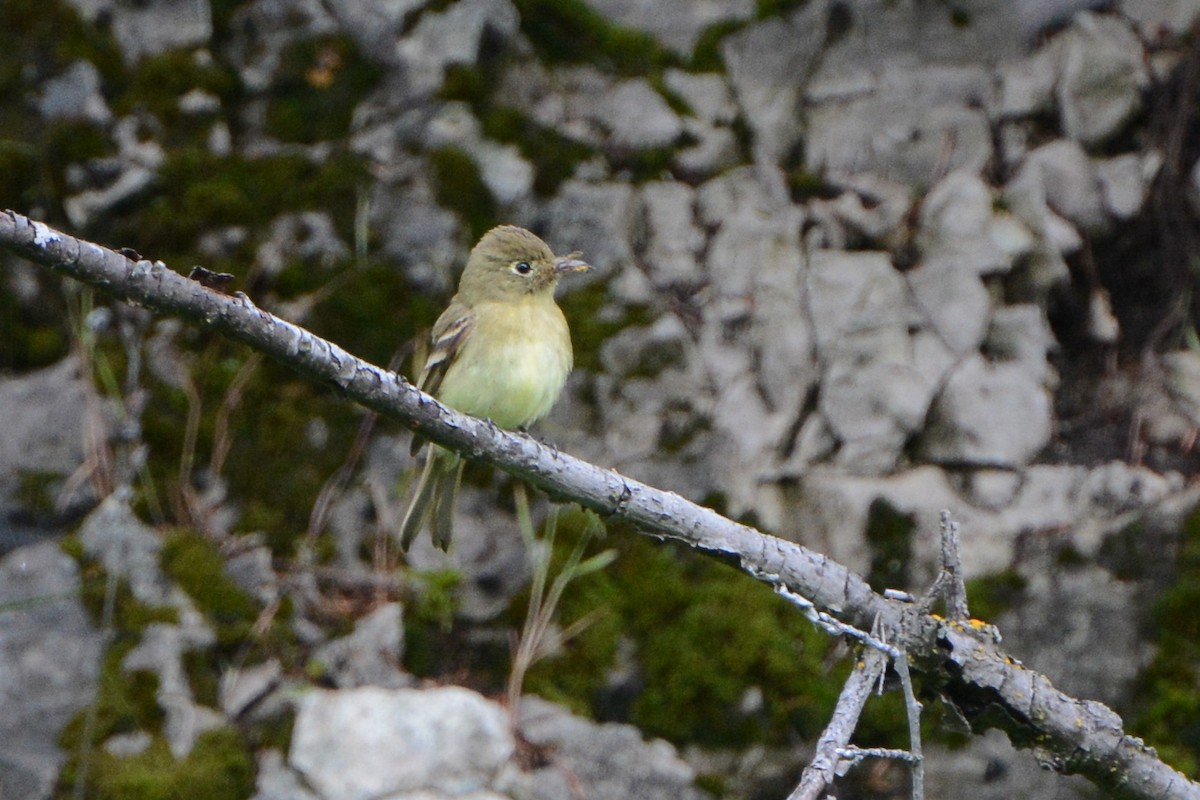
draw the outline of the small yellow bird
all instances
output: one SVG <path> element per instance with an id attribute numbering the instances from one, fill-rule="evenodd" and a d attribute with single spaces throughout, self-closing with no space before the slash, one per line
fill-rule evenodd
<path id="1" fill-rule="evenodd" d="M 561 392 L 574 360 L 567 321 L 553 298 L 560 276 L 589 269 L 577 252 L 558 258 L 540 238 L 523 228 L 505 225 L 489 230 L 471 251 L 456 294 L 433 326 L 431 349 L 416 385 L 450 407 L 467 414 L 490 419 L 503 428 L 520 428 L 531 424 L 548 413 Z M 461 482 L 463 463 L 458 455 L 431 444 L 415 493 L 400 528 L 401 547 L 406 551 L 432 513 L 433 543 L 445 551 L 449 546 L 456 495 Z M 414 454 L 423 442 L 419 438 L 413 444 Z"/>

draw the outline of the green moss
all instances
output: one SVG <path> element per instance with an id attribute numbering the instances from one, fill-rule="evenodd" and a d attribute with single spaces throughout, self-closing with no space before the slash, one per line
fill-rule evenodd
<path id="1" fill-rule="evenodd" d="M 195 53 L 185 50 L 173 50 L 144 57 L 130 72 L 123 93 L 113 102 L 114 112 L 120 115 L 127 115 L 142 110 L 149 111 L 163 124 L 169 126 L 177 125 L 180 121 L 179 99 L 189 91 L 200 90 L 224 98 L 230 98 L 237 88 L 237 77 L 232 71 L 216 62 L 197 58 Z"/>
<path id="2" fill-rule="evenodd" d="M 671 109 L 681 116 L 691 116 L 695 113 L 691 106 L 683 96 L 670 87 L 662 76 L 657 75 L 651 77 L 649 81 L 654 90 L 664 98 Z"/>
<path id="3" fill-rule="evenodd" d="M 343 137 L 349 130 L 354 109 L 364 96 L 379 80 L 381 73 L 379 68 L 362 57 L 352 40 L 344 35 L 297 40 L 282 51 L 266 115 L 266 129 L 268 133 L 283 140 L 312 143 Z"/>
<path id="4" fill-rule="evenodd" d="M 258 605 L 225 574 L 224 561 L 214 541 L 193 531 L 180 529 L 166 536 L 160 555 L 161 566 L 166 574 L 180 586 L 215 625 L 219 642 L 226 645 L 242 643 L 249 638 L 251 629 L 259 613 Z"/>
<path id="5" fill-rule="evenodd" d="M 471 231 L 473 241 L 477 239 L 497 223 L 497 212 L 495 199 L 481 177 L 478 166 L 467 153 L 453 146 L 432 150 L 427 154 L 433 171 L 436 199 L 442 206 L 454 210 Z"/>
<path id="6" fill-rule="evenodd" d="M 1165 760 L 1194 779 L 1200 775 L 1200 616 L 1195 613 L 1200 600 L 1200 506 L 1190 513 L 1182 526 L 1175 563 L 1176 572 L 1173 581 L 1163 592 L 1151 610 L 1150 643 L 1155 646 L 1155 658 L 1139 677 L 1131 728 L 1157 749 Z"/>
<path id="7" fill-rule="evenodd" d="M 142 731 L 153 733 L 160 729 L 164 715 L 157 703 L 158 678 L 152 673 L 140 670 L 126 675 L 120 664 L 134 645 L 133 639 L 120 637 L 105 653 L 101 665 L 92 722 L 93 738 L 88 746 L 94 752 L 100 742 L 114 735 Z M 64 728 L 59 737 L 59 744 L 71 757 L 59 779 L 69 786 L 73 783 L 76 758 L 81 750 L 89 712 L 85 709 L 77 714 Z"/>
<path id="8" fill-rule="evenodd" d="M 54 516 L 56 503 L 55 498 L 58 486 L 64 477 L 56 472 L 27 469 L 21 469 L 17 471 L 17 486 L 11 498 L 22 516 L 35 520 L 48 520 Z"/>
<path id="9" fill-rule="evenodd" d="M 557 191 L 562 182 L 571 177 L 579 164 L 592 156 L 593 152 L 588 146 L 565 137 L 553 130 L 539 125 L 521 111 L 506 107 L 497 107 L 486 112 L 482 117 L 482 127 L 485 135 L 500 142 L 515 144 L 525 158 L 533 164 L 535 170 L 534 189 L 540 197 L 550 197 Z"/>
<path id="10" fill-rule="evenodd" d="M 978 619 L 994 621 L 1021 601 L 1028 582 L 1016 569 L 1010 569 L 998 573 L 971 579 L 966 582 L 966 591 L 968 603 L 972 616 Z"/>
<path id="11" fill-rule="evenodd" d="M 62 73 L 77 60 L 88 60 L 96 66 L 107 80 L 115 79 L 123 70 L 119 53 L 110 32 L 102 27 L 85 23 L 67 1 L 61 0 L 5 0 L 0 6 L 0 96 L 15 98 L 36 87 L 45 79 Z M 22 102 L 0 103 L 0 128 L 10 135 L 31 130 L 36 124 L 36 115 L 30 115 Z"/>
<path id="12" fill-rule="evenodd" d="M 782 16 L 802 7 L 807 3 L 807 0 L 756 0 L 756 18 L 761 19 L 776 16 Z"/>
<path id="13" fill-rule="evenodd" d="M 797 168 L 787 172 L 787 178 L 790 195 L 794 201 L 801 203 L 814 198 L 831 198 L 837 196 L 837 190 L 828 183 L 822 175 L 810 172 L 802 168 Z"/>
<path id="14" fill-rule="evenodd" d="M 912 560 L 913 537 L 916 525 L 914 516 L 900 511 L 883 498 L 876 498 L 869 507 L 865 533 L 866 540 L 871 549 L 871 564 L 867 579 L 874 590 L 881 592 L 888 588 L 907 589 L 910 583 L 909 566 Z"/>
<path id="15" fill-rule="evenodd" d="M 190 754 L 182 760 L 175 759 L 163 738 L 157 736 L 142 753 L 124 758 L 113 756 L 101 748 L 95 749 L 88 777 L 87 797 L 97 800 L 173 800 L 184 797 L 200 800 L 232 800 L 249 797 L 254 789 L 255 766 L 253 754 L 234 729 L 226 727 L 201 733 Z M 71 796 L 73 774 L 61 776 L 58 796 L 64 798 Z"/>
<path id="16" fill-rule="evenodd" d="M 332 215 L 340 235 L 351 240 L 358 188 L 365 179 L 363 159 L 344 151 L 335 151 L 319 163 L 301 156 L 286 155 L 259 159 L 239 157 L 222 158 L 196 146 L 171 150 L 159 171 L 158 192 L 150 199 L 114 221 L 113 239 L 136 242 L 141 253 L 172 263 L 190 261 L 197 238 L 203 232 L 216 227 L 231 225 L 262 227 L 281 213 L 318 208 L 326 210 Z"/>
<path id="17" fill-rule="evenodd" d="M 0 138 L 0 207 L 19 209 L 26 209 L 36 203 L 36 191 L 39 187 L 41 178 L 41 168 L 38 158 L 38 150 L 34 144 L 26 141 Z"/>
<path id="18" fill-rule="evenodd" d="M 561 63 L 588 63 L 622 75 L 641 75 L 658 71 L 679 61 L 650 35 L 614 24 L 582 0 L 515 0 L 521 19 L 521 28 L 543 60 Z"/>
<path id="19" fill-rule="evenodd" d="M 631 149 L 609 153 L 609 161 L 615 171 L 622 173 L 629 182 L 638 184 L 650 181 L 671 178 L 670 168 L 676 152 L 677 144 L 658 147 Z"/>
<path id="20" fill-rule="evenodd" d="M 720 50 L 720 43 L 727 36 L 745 27 L 747 22 L 743 20 L 726 19 L 714 23 L 705 28 L 698 37 L 692 51 L 689 67 L 694 72 L 725 72 L 725 67 Z"/>
<path id="21" fill-rule="evenodd" d="M 595 283 L 582 287 L 570 288 L 558 301 L 571 325 L 572 341 L 574 349 L 574 361 L 576 368 L 594 371 L 600 370 L 599 354 L 601 346 L 608 337 L 627 327 L 650 324 L 649 310 L 638 307 L 623 307 L 616 313 L 599 313 L 608 310 L 609 300 L 606 286 L 600 283 Z"/>
<path id="22" fill-rule="evenodd" d="M 482 68 L 473 64 L 452 64 L 447 66 L 437 97 L 443 100 L 465 102 L 477 108 L 481 107 L 489 101 L 494 89 L 499 70 Z"/>
<path id="23" fill-rule="evenodd" d="M 526 690 L 567 702 L 577 708 L 591 697 L 593 716 L 636 722 L 647 734 L 709 745 L 741 744 L 792 735 L 813 736 L 822 728 L 839 689 L 836 680 L 827 680 L 829 640 L 769 589 L 732 569 L 675 546 L 657 546 L 637 536 L 611 536 L 598 546 L 617 547 L 621 555 L 613 566 L 573 584 L 564 596 L 559 618 L 567 622 L 600 610 L 592 625 L 570 644 L 565 655 L 540 663 L 529 675 Z M 621 636 L 631 639 L 643 671 L 641 693 L 624 703 L 604 692 L 603 673 L 612 663 Z M 738 705 L 747 689 L 758 686 L 764 693 L 763 710 L 749 715 L 738 714 Z"/>

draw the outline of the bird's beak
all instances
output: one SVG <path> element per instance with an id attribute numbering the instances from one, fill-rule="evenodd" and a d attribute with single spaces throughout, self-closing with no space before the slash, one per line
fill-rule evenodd
<path id="1" fill-rule="evenodd" d="M 582 253 L 577 251 L 557 259 L 555 266 L 555 271 L 560 274 L 576 272 L 583 272 L 589 269 L 591 266 L 581 259 Z"/>

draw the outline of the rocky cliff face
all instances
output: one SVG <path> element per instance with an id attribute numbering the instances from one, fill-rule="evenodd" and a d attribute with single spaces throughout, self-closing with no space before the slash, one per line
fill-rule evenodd
<path id="1" fill-rule="evenodd" d="M 1193 447 L 1200 422 L 1200 360 L 1193 323 L 1200 201 L 1200 52 L 1188 43 L 1200 6 L 1192 0 L 1009 2 L 518 0 L 303 0 L 14 3 L 0 9 L 0 74 L 12 100 L 0 109 L 0 203 L 185 270 L 194 263 L 231 274 L 256 301 L 379 363 L 403 354 L 444 303 L 471 242 L 498 221 L 532 227 L 559 251 L 582 250 L 595 270 L 561 299 L 575 335 L 577 369 L 542 434 L 569 452 L 710 505 L 828 554 L 886 586 L 919 590 L 936 573 L 938 511 L 951 508 L 964 529 L 964 564 L 1007 647 L 1069 691 L 1112 703 L 1184 769 L 1199 755 L 1179 733 L 1170 680 L 1196 673 L 1184 613 L 1191 564 Z M 766 659 L 728 668 L 729 683 L 707 682 L 715 669 L 656 668 L 656 625 L 691 631 L 681 609 L 708 608 L 695 630 L 722 630 L 722 579 L 679 555 L 608 539 L 623 555 L 604 583 L 581 584 L 564 613 L 609 610 L 529 686 L 588 714 L 673 738 L 645 745 L 632 728 L 588 722 L 535 699 L 521 704 L 517 740 L 498 706 L 464 690 L 417 691 L 413 674 L 495 691 L 530 566 L 503 481 L 469 474 L 453 554 L 418 545 L 401 567 L 386 544 L 409 470 L 405 433 L 366 425 L 353 410 L 234 348 L 78 292 L 7 258 L 0 318 L 0 542 L 7 570 L 43 563 L 52 596 L 74 580 L 99 614 L 94 585 L 136 551 L 163 573 L 122 587 L 104 659 L 70 602 L 60 610 L 79 630 L 78 686 L 102 685 L 90 729 L 82 711 L 67 739 L 95 741 L 89 781 L 110 794 L 169 753 L 200 775 L 225 775 L 229 796 L 292 797 L 560 795 L 578 781 L 592 796 L 700 796 L 694 785 L 747 797 L 804 762 L 787 741 L 810 736 L 829 687 L 781 688 Z M 53 725 L 25 729 L 30 748 L 0 762 L 4 796 L 49 797 L 58 772 L 57 729 L 89 693 L 41 695 L 26 672 L 1 670 L 4 696 L 52 712 Z M 930 756 L 931 780 L 998 796 L 1056 796 L 1064 784 L 990 738 L 957 755 Z M 421 773 L 321 739 L 336 720 L 355 742 L 368 715 L 416 721 L 446 767 Z M 77 576 L 36 540 L 61 536 L 86 515 Z M 34 636 L 4 643 L 3 659 L 53 658 L 60 645 Z M 809 635 L 790 628 L 737 647 L 761 654 Z M 828 666 L 819 636 L 800 647 L 797 670 Z M 666 675 L 709 693 L 666 698 Z M 723 722 L 678 723 L 689 701 Z M 463 736 L 488 743 L 458 758 L 443 748 Z M 715 647 L 681 633 L 673 655 Z M 751 741 L 770 755 L 752 770 L 743 753 Z M 74 749 L 58 791 L 83 768 Z M 750 612 L 773 621 L 780 610 L 752 600 Z M 654 623 L 646 607 L 678 607 Z M 292 702 L 314 680 L 327 688 Z"/>

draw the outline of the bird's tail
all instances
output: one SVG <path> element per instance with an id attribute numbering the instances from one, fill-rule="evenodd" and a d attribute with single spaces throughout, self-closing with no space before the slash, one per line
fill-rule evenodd
<path id="1" fill-rule="evenodd" d="M 447 550 L 450 542 L 457 491 L 460 484 L 464 463 L 459 456 L 435 446 L 429 446 L 427 451 L 425 464 L 415 492 L 400 527 L 400 547 L 406 552 L 433 513 L 433 543 L 443 550 Z"/>

